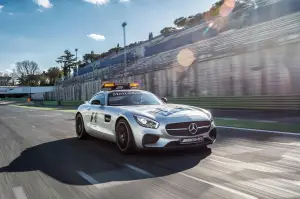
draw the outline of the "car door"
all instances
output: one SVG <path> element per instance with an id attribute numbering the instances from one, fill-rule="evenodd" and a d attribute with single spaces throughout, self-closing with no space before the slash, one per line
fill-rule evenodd
<path id="1" fill-rule="evenodd" d="M 113 111 L 114 107 L 109 107 L 111 106 L 104 105 L 102 108 L 102 110 L 99 116 L 100 116 L 101 120 L 100 118 L 99 122 L 101 126 L 101 130 L 104 134 L 106 137 L 106 139 L 110 139 L 114 140 L 114 124 L 115 118 L 116 120 L 115 113 Z"/>
<path id="2" fill-rule="evenodd" d="M 101 94 L 98 94 L 92 98 L 90 102 L 91 106 L 90 115 L 90 121 L 89 119 L 90 126 L 92 130 L 92 134 L 93 134 L 98 137 L 103 137 L 104 134 L 102 120 L 104 119 L 103 115 L 105 100 L 105 96 L 102 92 Z"/>
<path id="3" fill-rule="evenodd" d="M 94 112 L 94 120 L 96 119 L 95 125 L 98 125 L 94 127 L 96 132 L 97 133 L 103 138 L 105 139 L 114 140 L 114 133 L 113 116 L 112 107 L 108 106 L 107 107 L 106 100 L 107 102 L 106 95 L 102 94 L 104 95 L 100 97 L 99 95 L 98 99 L 101 101 L 101 105 L 94 105 L 92 109 L 92 112 Z"/>

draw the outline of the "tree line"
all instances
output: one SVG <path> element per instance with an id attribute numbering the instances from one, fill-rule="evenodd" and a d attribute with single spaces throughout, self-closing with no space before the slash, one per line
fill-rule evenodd
<path id="1" fill-rule="evenodd" d="M 10 75 L 11 79 L 9 83 L 11 85 L 32 86 L 52 86 L 54 85 L 57 78 L 62 77 L 62 72 L 60 68 L 58 67 L 51 67 L 44 71 L 41 71 L 37 63 L 33 61 L 25 60 L 26 61 L 17 62 L 14 67 L 13 71 Z"/>
<path id="2" fill-rule="evenodd" d="M 167 35 L 171 33 L 175 32 L 179 29 L 192 27 L 198 25 L 207 21 L 210 21 L 214 19 L 219 16 L 220 16 L 220 10 L 222 6 L 226 6 L 230 11 L 230 7 L 233 9 L 229 12 L 231 13 L 235 13 L 234 18 L 237 18 L 241 16 L 247 9 L 251 9 L 255 7 L 255 2 L 252 0 L 220 0 L 218 1 L 212 5 L 210 9 L 202 13 L 197 13 L 197 14 L 186 17 L 180 17 L 174 20 L 173 24 L 174 23 L 175 27 L 166 27 L 164 28 L 159 32 L 163 35 Z M 149 32 L 149 39 L 153 38 L 153 34 Z M 255 0 L 258 1 L 262 1 L 260 0 Z M 243 12 L 238 12 L 241 11 Z"/>

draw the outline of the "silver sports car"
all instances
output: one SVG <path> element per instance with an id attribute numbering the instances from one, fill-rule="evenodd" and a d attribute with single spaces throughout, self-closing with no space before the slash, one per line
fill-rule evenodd
<path id="1" fill-rule="evenodd" d="M 79 106 L 76 115 L 76 134 L 79 139 L 83 139 L 91 136 L 115 142 L 121 152 L 126 153 L 130 152 L 135 149 L 171 148 L 199 146 L 206 146 L 215 142 L 217 133 L 213 118 L 210 112 L 202 108 L 184 105 L 172 104 L 168 104 L 166 98 L 161 99 L 149 92 L 137 89 L 138 84 L 130 83 L 126 84 L 106 83 L 102 87 L 102 91 L 96 94 L 87 102 Z"/>

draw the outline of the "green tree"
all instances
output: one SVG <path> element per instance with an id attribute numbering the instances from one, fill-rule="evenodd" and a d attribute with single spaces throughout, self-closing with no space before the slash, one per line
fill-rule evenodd
<path id="1" fill-rule="evenodd" d="M 176 25 L 174 26 L 181 28 L 179 27 L 183 27 L 186 26 L 187 22 L 187 19 L 185 17 L 182 17 L 175 19 L 173 23 Z"/>
<path id="2" fill-rule="evenodd" d="M 45 74 L 46 79 L 47 78 L 49 86 L 50 85 L 54 85 L 56 79 L 58 79 L 62 74 L 62 72 L 59 67 L 52 67 L 50 68 L 49 68 Z"/>
<path id="3" fill-rule="evenodd" d="M 86 53 L 83 57 L 83 61 L 86 65 L 93 62 L 94 61 L 98 59 L 98 57 L 102 54 L 95 54 L 94 51 L 91 51 L 91 53 Z"/>
<path id="4" fill-rule="evenodd" d="M 78 62 L 78 68 L 84 68 L 87 64 L 84 62 L 80 60 Z"/>
<path id="5" fill-rule="evenodd" d="M 66 76 L 70 76 L 71 69 L 74 69 L 76 66 L 76 60 L 75 55 L 70 52 L 69 50 L 65 50 L 63 55 L 57 58 L 56 62 L 59 63 L 64 64 L 62 65 L 63 75 Z"/>
<path id="6" fill-rule="evenodd" d="M 48 86 L 49 84 L 48 85 L 49 79 L 47 78 L 47 74 L 44 70 L 43 72 L 40 76 L 39 81 L 39 85 L 42 86 Z"/>
<path id="7" fill-rule="evenodd" d="M 68 74 L 67 73 L 67 72 L 63 66 L 63 57 L 61 56 L 57 58 L 56 62 L 59 64 L 60 64 L 61 69 L 63 70 L 63 74 L 62 75 Z"/>
<path id="8" fill-rule="evenodd" d="M 148 38 L 148 40 L 152 40 L 153 38 L 153 34 L 154 33 L 150 32 Z"/>
<path id="9" fill-rule="evenodd" d="M 177 29 L 173 27 L 167 27 L 163 28 L 160 32 L 162 35 L 166 35 L 171 33 L 175 31 Z"/>

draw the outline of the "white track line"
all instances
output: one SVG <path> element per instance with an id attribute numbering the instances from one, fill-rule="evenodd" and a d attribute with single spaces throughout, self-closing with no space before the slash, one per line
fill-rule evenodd
<path id="1" fill-rule="evenodd" d="M 223 126 L 215 126 L 218 128 L 231 129 L 240 130 L 244 130 L 256 132 L 260 132 L 271 133 L 276 134 L 289 135 L 300 136 L 300 132 L 298 133 L 285 132 L 277 131 L 266 130 L 258 129 L 241 128 L 237 127 Z"/>
<path id="2" fill-rule="evenodd" d="M 210 185 L 224 190 L 235 194 L 240 196 L 244 198 L 254 199 L 258 199 L 257 197 L 241 192 L 224 186 L 201 179 L 197 177 L 192 176 L 188 174 L 183 173 L 179 173 L 179 174 L 195 180 L 200 182 L 205 183 Z"/>
<path id="3" fill-rule="evenodd" d="M 154 177 L 156 177 L 154 175 L 144 170 L 129 164 L 127 164 L 125 163 L 124 165 L 129 168 L 143 174 L 147 176 Z"/>
<path id="4" fill-rule="evenodd" d="M 92 184 L 92 185 L 99 184 L 99 182 L 92 177 L 85 173 L 86 172 L 81 171 L 77 171 L 78 174 L 83 178 Z"/>
<path id="5" fill-rule="evenodd" d="M 20 186 L 18 187 L 14 187 L 13 190 L 14 194 L 16 198 L 17 199 L 27 199 L 27 197 L 22 187 Z"/>
<path id="6" fill-rule="evenodd" d="M 97 188 L 100 189 L 104 189 L 126 184 L 131 183 L 131 181 L 115 181 L 105 182 L 101 182 L 101 179 L 100 182 L 96 180 L 96 179 L 82 171 L 77 171 L 78 174 L 92 185 Z"/>
<path id="7" fill-rule="evenodd" d="M 216 187 L 221 189 L 232 193 L 240 196 L 244 198 L 251 199 L 257 199 L 257 197 L 252 196 L 248 194 L 235 190 L 221 185 L 204 180 L 201 179 L 182 172 L 181 172 L 177 174 L 179 174 L 192 179 L 196 180 L 196 181 L 211 185 L 212 186 Z M 148 176 L 154 177 L 155 175 L 152 174 L 144 170 L 129 164 L 123 164 L 127 167 L 133 170 Z"/>

